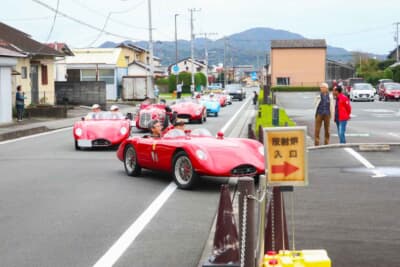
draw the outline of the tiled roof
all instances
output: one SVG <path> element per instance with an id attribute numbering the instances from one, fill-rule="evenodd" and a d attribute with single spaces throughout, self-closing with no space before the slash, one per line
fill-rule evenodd
<path id="1" fill-rule="evenodd" d="M 13 50 L 0 46 L 0 56 L 7 57 L 25 57 L 27 56 L 23 54 Z"/>
<path id="2" fill-rule="evenodd" d="M 323 39 L 296 39 L 294 40 L 271 40 L 271 48 L 326 48 L 327 46 L 326 41 Z"/>

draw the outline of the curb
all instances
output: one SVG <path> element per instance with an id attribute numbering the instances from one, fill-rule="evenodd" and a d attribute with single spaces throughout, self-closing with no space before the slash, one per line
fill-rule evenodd
<path id="1" fill-rule="evenodd" d="M 40 127 L 36 127 L 22 130 L 17 130 L 9 132 L 2 134 L 0 134 L 0 141 L 4 141 L 12 139 L 14 139 L 27 136 L 41 133 L 50 131 L 50 129 L 45 126 L 38 126 Z"/>
<path id="2" fill-rule="evenodd" d="M 315 146 L 307 147 L 307 150 L 320 150 L 334 148 L 342 148 L 351 147 L 370 146 L 393 146 L 400 146 L 400 143 L 348 143 L 344 144 L 333 144 L 327 145 Z"/>

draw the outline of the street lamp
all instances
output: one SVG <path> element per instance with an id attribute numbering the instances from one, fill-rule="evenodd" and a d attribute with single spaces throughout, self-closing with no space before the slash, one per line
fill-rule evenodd
<path id="1" fill-rule="evenodd" d="M 174 15 L 175 19 L 175 56 L 176 58 L 175 65 L 178 66 L 177 63 L 178 65 L 178 46 L 177 29 L 177 16 L 179 16 L 179 14 L 176 14 Z M 177 71 L 176 78 L 176 88 L 178 84 L 179 71 Z"/>

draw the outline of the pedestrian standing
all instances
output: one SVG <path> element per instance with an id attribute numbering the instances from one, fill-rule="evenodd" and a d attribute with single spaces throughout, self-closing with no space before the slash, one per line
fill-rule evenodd
<path id="1" fill-rule="evenodd" d="M 258 95 L 256 91 L 252 92 L 254 93 L 253 98 L 253 105 L 256 105 L 258 100 Z"/>
<path id="2" fill-rule="evenodd" d="M 17 120 L 18 122 L 22 121 L 24 110 L 24 106 L 25 106 L 24 102 L 26 98 L 22 89 L 21 85 L 19 85 L 17 86 L 16 99 L 16 104 L 17 116 Z"/>
<path id="3" fill-rule="evenodd" d="M 159 89 L 157 85 L 155 85 L 154 90 L 154 95 L 156 99 L 159 97 Z"/>
<path id="4" fill-rule="evenodd" d="M 324 127 L 324 131 L 325 135 L 324 142 L 325 145 L 329 144 L 330 134 L 330 121 L 334 114 L 334 101 L 333 97 L 329 92 L 327 83 L 322 83 L 320 86 L 320 93 L 316 96 L 315 101 L 315 146 L 319 146 L 320 142 L 320 131 L 323 123 Z"/>
<path id="5" fill-rule="evenodd" d="M 337 126 L 339 139 L 341 144 L 345 144 L 346 142 L 345 134 L 346 130 L 347 123 L 350 118 L 351 111 L 351 107 L 349 99 L 342 93 L 343 89 L 341 86 L 337 86 L 333 91 L 333 94 L 336 99 L 335 108 L 335 115 L 334 119 Z"/>
<path id="6" fill-rule="evenodd" d="M 182 92 L 183 82 L 181 82 L 181 83 L 177 85 L 177 99 L 180 99 L 181 97 Z"/>

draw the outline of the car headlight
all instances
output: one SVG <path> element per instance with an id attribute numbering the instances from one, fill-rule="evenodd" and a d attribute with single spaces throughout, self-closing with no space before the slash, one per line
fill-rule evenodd
<path id="1" fill-rule="evenodd" d="M 120 133 L 123 135 L 125 135 L 127 132 L 128 131 L 126 127 L 122 127 L 120 130 Z"/>
<path id="2" fill-rule="evenodd" d="M 200 115 L 202 111 L 203 110 L 199 109 L 197 110 L 196 110 L 195 114 L 198 115 Z"/>
<path id="3" fill-rule="evenodd" d="M 201 160 L 206 160 L 207 158 L 206 154 L 203 150 L 199 149 L 197 150 L 196 151 L 196 156 Z"/>
<path id="4" fill-rule="evenodd" d="M 80 137 L 82 134 L 82 129 L 80 128 L 76 128 L 75 130 L 75 134 Z"/>
<path id="5" fill-rule="evenodd" d="M 262 155 L 264 156 L 264 148 L 265 147 L 261 146 L 259 147 L 258 148 L 258 152 Z"/>

